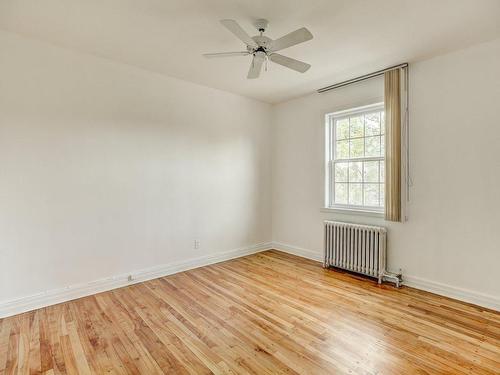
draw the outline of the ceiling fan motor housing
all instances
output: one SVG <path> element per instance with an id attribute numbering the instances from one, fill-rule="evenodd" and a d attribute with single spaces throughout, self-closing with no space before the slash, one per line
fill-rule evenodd
<path id="1" fill-rule="evenodd" d="M 272 39 L 262 35 L 252 37 L 252 38 L 257 44 L 260 47 L 254 50 L 264 50 L 264 52 L 267 52 L 267 48 L 268 50 L 271 46 Z"/>

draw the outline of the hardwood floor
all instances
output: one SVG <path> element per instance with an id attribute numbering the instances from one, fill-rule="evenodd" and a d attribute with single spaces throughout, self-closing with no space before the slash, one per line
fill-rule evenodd
<path id="1" fill-rule="evenodd" d="M 409 288 L 396 289 L 347 274 L 323 269 L 318 263 L 275 251 L 269 251 L 107 292 L 0 320 L 0 374 L 159 374 L 163 373 L 184 374 L 345 374 L 500 374 L 500 313 Z"/>

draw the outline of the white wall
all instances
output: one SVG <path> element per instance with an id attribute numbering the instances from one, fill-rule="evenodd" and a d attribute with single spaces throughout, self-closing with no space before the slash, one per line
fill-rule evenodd
<path id="1" fill-rule="evenodd" d="M 0 31 L 0 302 L 132 271 L 254 245 L 271 240 L 270 207 L 270 105 L 224 92 L 169 78 L 139 69 L 67 50 Z M 193 249 L 193 239 L 200 239 L 200 249 Z"/>
<path id="2" fill-rule="evenodd" d="M 389 227 L 389 268 L 397 270 L 401 268 L 410 284 L 486 305 L 500 308 L 500 240 L 498 227 L 500 219 L 500 125 L 498 112 L 500 100 L 500 39 L 415 64 L 410 65 L 411 166 L 414 185 L 410 192 L 409 222 L 402 224 L 385 223 L 382 219 L 319 212 L 323 197 L 323 115 L 327 112 L 376 102 L 383 97 L 383 80 L 375 79 L 324 94 L 314 94 L 274 106 L 273 116 L 273 239 L 285 248 L 315 257 L 321 257 L 322 239 L 322 220 L 330 219 L 385 225 Z"/>

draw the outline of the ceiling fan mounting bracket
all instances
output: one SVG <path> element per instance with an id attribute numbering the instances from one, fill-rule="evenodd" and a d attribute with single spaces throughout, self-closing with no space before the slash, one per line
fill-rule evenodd
<path id="1" fill-rule="evenodd" d="M 262 33 L 266 30 L 269 23 L 268 20 L 264 19 L 259 19 L 255 21 L 254 25 L 257 29 L 258 31 Z"/>

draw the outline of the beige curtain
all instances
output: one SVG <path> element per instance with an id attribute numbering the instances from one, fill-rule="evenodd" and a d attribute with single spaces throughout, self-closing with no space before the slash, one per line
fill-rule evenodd
<path id="1" fill-rule="evenodd" d="M 385 90 L 384 94 L 385 98 L 385 190 L 385 219 L 389 221 L 401 222 L 401 104 L 400 69 L 396 69 L 384 73 L 385 85 Z"/>

